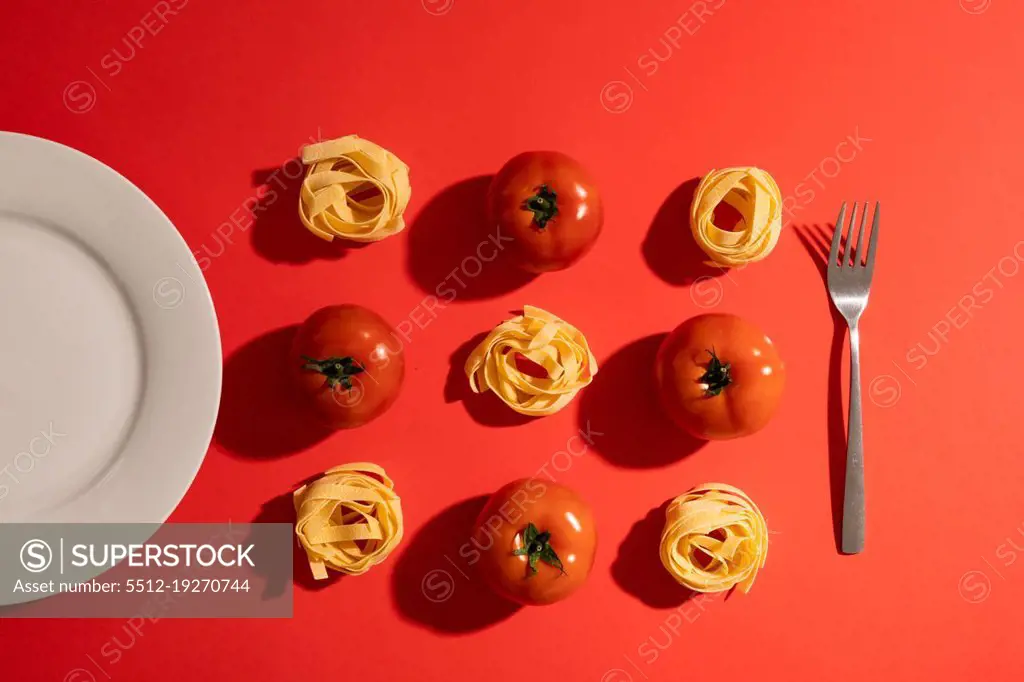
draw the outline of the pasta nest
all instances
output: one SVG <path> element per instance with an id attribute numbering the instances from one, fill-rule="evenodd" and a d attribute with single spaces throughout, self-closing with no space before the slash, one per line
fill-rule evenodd
<path id="1" fill-rule="evenodd" d="M 378 241 L 402 231 L 405 226 L 403 215 L 411 195 L 408 166 L 392 153 L 370 141 L 351 135 L 305 146 L 301 152 L 301 160 L 308 168 L 300 190 L 299 215 L 304 225 L 315 235 L 330 242 L 336 237 L 361 242 Z"/>
<path id="2" fill-rule="evenodd" d="M 694 591 L 707 593 L 722 592 L 736 586 L 745 594 L 750 590 L 758 572 L 765 564 L 768 548 L 767 527 L 763 516 L 751 499 L 739 489 L 722 483 L 707 483 L 693 488 L 670 503 L 666 513 L 666 521 L 661 538 L 660 553 L 662 564 L 679 583 Z"/>
<path id="3" fill-rule="evenodd" d="M 474 394 L 491 390 L 514 411 L 527 416 L 543 416 L 553 414 L 565 407 L 583 387 L 589 385 L 598 370 L 597 363 L 582 333 L 570 324 L 542 309 L 525 305 L 524 314 L 510 319 L 496 326 L 470 355 L 465 364 L 465 371 Z M 543 368 L 547 377 L 532 376 L 517 368 L 516 356 L 522 356 Z"/>
<path id="4" fill-rule="evenodd" d="M 735 167 L 710 171 L 700 182 L 695 192 L 691 207 L 690 224 L 693 237 L 710 259 L 707 264 L 728 267 L 740 266 L 766 258 L 776 245 L 782 229 L 782 197 L 776 181 L 765 171 L 754 167 Z M 714 211 L 722 201 L 731 206 L 743 217 L 738 231 L 723 230 L 714 224 Z"/>
<path id="5" fill-rule="evenodd" d="M 297 516 L 295 531 L 299 542 L 304 549 L 314 578 L 320 580 L 328 578 L 327 568 L 349 575 L 361 574 L 385 560 L 402 540 L 404 526 L 400 499 L 394 491 L 393 482 L 381 467 L 371 463 L 352 463 L 330 469 L 313 482 L 296 490 L 292 496 Z"/>

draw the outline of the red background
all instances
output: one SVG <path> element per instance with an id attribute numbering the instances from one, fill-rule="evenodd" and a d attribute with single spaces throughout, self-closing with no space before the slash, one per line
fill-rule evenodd
<path id="1" fill-rule="evenodd" d="M 292 621 L 158 621 L 135 633 L 121 620 L 0 622 L 4 680 L 179 680 L 184 674 L 228 680 L 292 680 L 306 674 L 364 680 L 669 680 L 692 674 L 780 679 L 1008 679 L 1020 676 L 1024 586 L 1024 529 L 1018 407 L 1024 360 L 1018 346 L 1024 291 L 1017 194 L 1024 177 L 1020 161 L 1022 4 L 1004 0 L 924 0 L 885 2 L 706 0 L 714 14 L 698 17 L 703 3 L 546 1 L 190 2 L 158 21 L 150 1 L 6 2 L 0 10 L 0 128 L 52 138 L 97 157 L 130 178 L 163 208 L 199 256 L 211 257 L 206 274 L 219 315 L 225 356 L 225 391 L 218 432 L 201 471 L 172 521 L 288 520 L 287 493 L 303 478 L 345 461 L 375 460 L 395 478 L 406 511 L 407 537 L 395 556 L 366 575 L 312 587 L 299 561 Z M 321 438 L 298 427 L 273 386 L 290 327 L 324 304 L 356 301 L 398 323 L 405 319 L 479 243 L 479 200 L 488 176 L 516 152 L 541 148 L 562 149 L 591 168 L 605 194 L 606 229 L 593 251 L 572 269 L 526 281 L 497 261 L 464 285 L 455 301 L 410 336 L 406 385 L 393 411 L 365 428 Z M 542 468 L 589 419 L 595 446 L 554 477 L 580 491 L 594 506 L 602 544 L 588 586 L 565 603 L 511 613 L 452 566 L 482 495 Z M 763 433 L 689 453 L 651 405 L 647 382 L 656 337 L 705 308 L 739 313 L 764 327 L 789 363 L 783 407 Z M 326 245 L 308 235 L 294 217 L 294 181 L 250 226 L 246 200 L 318 130 L 325 138 L 356 133 L 390 148 L 411 166 L 413 189 L 406 233 L 363 249 Z M 885 214 L 872 296 L 862 327 L 868 527 L 866 553 L 848 558 L 836 552 L 832 519 L 835 457 L 842 461 L 846 368 L 812 242 L 834 221 L 841 200 L 881 199 Z M 511 427 L 490 395 L 465 403 L 460 366 L 470 341 L 526 302 L 554 311 L 585 331 L 602 368 L 594 384 L 558 415 Z M 661 503 L 707 479 L 737 484 L 758 502 L 774 532 L 767 565 L 750 595 L 687 601 L 656 562 Z M 687 181 L 714 167 L 741 164 L 767 168 L 789 198 L 786 232 L 766 262 L 704 281 L 686 235 Z M 235 213 L 241 224 L 226 241 L 215 231 Z M 153 29 L 131 53 L 142 22 Z"/>

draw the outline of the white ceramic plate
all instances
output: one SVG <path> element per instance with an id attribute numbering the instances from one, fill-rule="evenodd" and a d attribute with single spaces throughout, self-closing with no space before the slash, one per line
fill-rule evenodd
<path id="1" fill-rule="evenodd" d="M 210 442 L 220 400 L 222 359 L 216 314 L 204 278 L 188 247 L 170 221 L 143 192 L 106 165 L 66 146 L 31 136 L 0 132 L 0 522 L 164 522 L 194 480 Z"/>

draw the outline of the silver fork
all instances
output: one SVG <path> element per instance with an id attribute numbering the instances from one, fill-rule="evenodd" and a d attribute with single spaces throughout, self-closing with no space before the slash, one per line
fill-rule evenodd
<path id="1" fill-rule="evenodd" d="M 857 215 L 856 201 L 851 212 L 845 250 L 841 249 L 847 205 L 844 201 L 837 220 L 827 268 L 827 282 L 831 299 L 848 324 L 850 332 L 851 363 L 848 438 L 841 544 L 843 553 L 857 553 L 863 550 L 865 522 L 864 501 L 864 479 L 858 322 L 867 305 L 878 240 L 880 213 L 880 203 L 876 202 L 865 263 L 863 256 L 864 231 L 869 203 L 864 203 L 856 240 L 854 238 L 854 225 Z"/>

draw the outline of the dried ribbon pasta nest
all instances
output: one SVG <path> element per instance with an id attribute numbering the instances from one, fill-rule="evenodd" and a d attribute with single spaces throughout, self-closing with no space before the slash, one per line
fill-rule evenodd
<path id="1" fill-rule="evenodd" d="M 737 585 L 746 594 L 753 584 L 758 570 L 765 565 L 768 547 L 767 527 L 761 512 L 749 497 L 739 489 L 722 483 L 707 483 L 693 488 L 670 503 L 661 539 L 660 554 L 663 565 L 679 583 L 696 592 L 712 593 L 726 591 Z"/>
<path id="2" fill-rule="evenodd" d="M 350 576 L 361 574 L 385 560 L 403 538 L 403 518 L 400 500 L 383 468 L 371 463 L 353 463 L 330 469 L 315 481 L 296 490 L 293 496 L 297 517 L 295 532 L 306 554 L 314 578 L 320 580 L 328 578 L 327 567 Z"/>
<path id="3" fill-rule="evenodd" d="M 408 166 L 396 156 L 373 142 L 351 135 L 305 146 L 301 153 L 302 162 L 308 166 L 300 191 L 299 214 L 304 225 L 316 236 L 331 242 L 335 237 L 361 242 L 377 241 L 402 231 L 405 226 L 403 215 L 411 195 Z"/>
<path id="4" fill-rule="evenodd" d="M 740 266 L 764 259 L 774 248 L 780 235 L 782 224 L 782 197 L 776 182 L 766 171 L 753 167 L 737 167 L 710 171 L 700 182 L 695 192 L 691 208 L 690 225 L 695 240 L 710 259 L 707 264 L 728 267 Z M 714 224 L 714 210 L 723 201 L 737 211 L 742 216 L 741 229 L 736 231 L 724 230 Z"/>
<path id="5" fill-rule="evenodd" d="M 466 361 L 465 371 L 474 394 L 490 390 L 516 412 L 529 416 L 543 416 L 553 414 L 566 406 L 582 388 L 588 385 L 598 370 L 597 364 L 584 336 L 572 325 L 541 309 L 526 305 L 523 314 L 501 323 L 479 344 Z M 548 376 L 539 378 L 517 368 L 517 356 L 521 356 L 543 368 Z"/>

